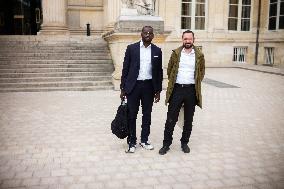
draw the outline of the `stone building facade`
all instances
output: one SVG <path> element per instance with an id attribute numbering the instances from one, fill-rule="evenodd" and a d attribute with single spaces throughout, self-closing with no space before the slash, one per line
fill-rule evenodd
<path id="1" fill-rule="evenodd" d="M 164 30 L 168 33 L 161 45 L 164 51 L 164 61 L 167 61 L 171 50 L 180 45 L 181 35 L 185 29 L 190 29 L 194 31 L 196 35 L 196 45 L 200 47 L 204 53 L 208 66 L 217 64 L 240 63 L 254 64 L 256 51 L 257 31 L 259 27 L 258 43 L 259 43 L 257 64 L 265 64 L 277 66 L 284 64 L 284 55 L 283 51 L 284 43 L 284 19 L 283 0 L 179 0 L 155 0 L 154 15 L 161 17 L 164 22 Z M 101 35 L 107 32 L 114 30 L 115 25 L 122 13 L 123 4 L 122 0 L 42 0 L 42 12 L 43 22 L 39 34 L 62 34 L 73 35 L 77 34 L 84 35 L 86 30 L 86 23 L 90 24 L 92 34 Z M 136 32 L 138 36 L 131 34 L 132 41 L 139 40 L 139 32 Z M 119 40 L 117 35 L 115 41 L 119 43 L 124 40 L 125 34 Z M 259 24 L 258 28 L 258 12 L 260 11 Z M 115 51 L 123 52 L 125 49 Z M 112 39 L 110 43 L 116 42 Z M 131 38 L 125 41 L 131 41 Z"/>

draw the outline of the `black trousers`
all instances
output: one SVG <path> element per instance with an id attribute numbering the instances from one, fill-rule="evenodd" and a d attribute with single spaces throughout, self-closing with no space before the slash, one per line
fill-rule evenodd
<path id="1" fill-rule="evenodd" d="M 182 145 L 183 144 L 187 144 L 189 142 L 190 134 L 191 136 L 193 118 L 195 110 L 195 106 L 197 101 L 196 96 L 195 89 L 195 85 L 188 85 L 182 86 L 184 85 L 175 84 L 172 94 L 170 98 L 168 107 L 167 118 L 165 125 L 164 135 L 163 146 L 169 146 L 172 144 L 174 127 L 175 127 L 181 107 L 184 105 L 184 124 L 183 129 L 182 136 L 180 140 Z"/>
<path id="2" fill-rule="evenodd" d="M 131 93 L 126 95 L 127 97 L 127 101 L 129 113 L 128 119 L 130 134 L 127 139 L 128 144 L 133 145 L 135 145 L 137 141 L 136 132 L 136 123 L 137 115 L 139 110 L 140 102 L 141 100 L 142 110 L 142 115 L 143 113 L 142 119 L 141 142 L 144 143 L 148 141 L 149 133 L 150 135 L 151 115 L 154 98 L 154 91 L 153 87 L 152 80 L 138 81 L 140 80 L 138 80 L 132 92 Z"/>

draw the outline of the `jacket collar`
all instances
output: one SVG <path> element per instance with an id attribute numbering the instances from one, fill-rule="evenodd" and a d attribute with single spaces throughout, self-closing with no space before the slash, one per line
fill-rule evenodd
<path id="1" fill-rule="evenodd" d="M 139 43 L 140 48 L 143 46 L 146 48 L 144 45 L 142 39 Z M 150 43 L 150 44 L 147 48 L 149 47 L 150 49 L 152 47 L 152 43 Z"/>

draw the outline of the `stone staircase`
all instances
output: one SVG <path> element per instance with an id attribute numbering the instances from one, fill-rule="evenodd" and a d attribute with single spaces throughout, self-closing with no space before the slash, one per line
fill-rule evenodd
<path id="1" fill-rule="evenodd" d="M 52 37 L 52 38 L 36 36 L 5 36 L 0 36 L 0 92 L 26 92 L 49 91 L 87 91 L 113 89 L 111 78 L 111 74 L 114 70 L 109 50 L 106 42 L 99 37 L 95 38 L 85 36 L 77 37 Z"/>

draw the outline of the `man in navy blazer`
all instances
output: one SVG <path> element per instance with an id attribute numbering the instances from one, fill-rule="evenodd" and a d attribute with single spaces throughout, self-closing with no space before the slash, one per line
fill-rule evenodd
<path id="1" fill-rule="evenodd" d="M 126 151 L 128 153 L 135 153 L 137 139 L 136 134 L 136 120 L 140 104 L 140 100 L 142 107 L 142 114 L 141 139 L 140 146 L 148 150 L 152 150 L 155 148 L 147 141 L 150 133 L 151 117 L 153 102 L 157 103 L 160 99 L 160 93 L 162 89 L 163 72 L 162 67 L 162 52 L 160 48 L 153 44 L 151 42 L 154 37 L 153 30 L 152 26 L 144 26 L 142 29 L 141 36 L 142 40 L 141 41 L 127 46 L 124 59 L 120 86 L 121 90 L 120 98 L 122 99 L 126 97 L 129 111 L 128 121 L 130 133 L 127 139 L 128 147 Z"/>

